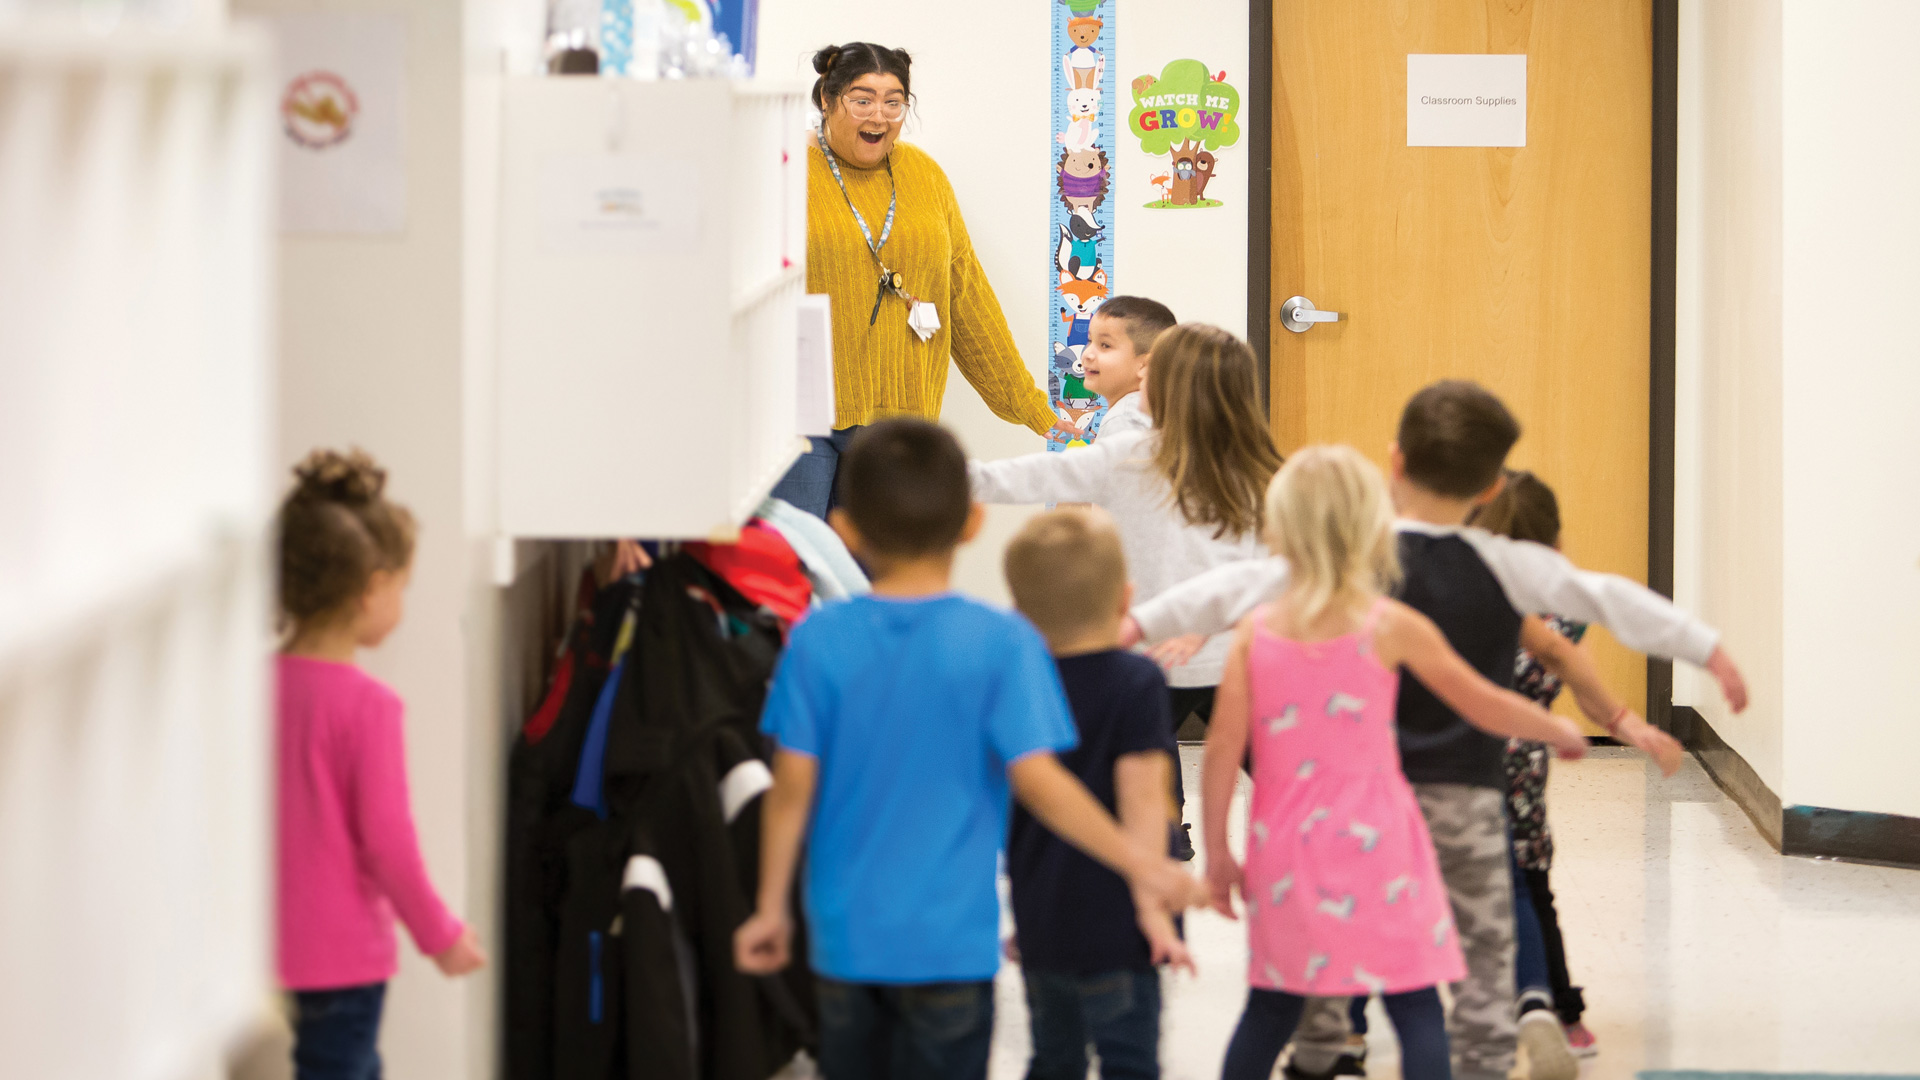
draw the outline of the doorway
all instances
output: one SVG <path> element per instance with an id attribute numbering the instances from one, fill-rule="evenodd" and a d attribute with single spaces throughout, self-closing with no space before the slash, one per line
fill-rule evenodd
<path id="1" fill-rule="evenodd" d="M 1250 193 L 1250 333 L 1269 370 L 1269 415 L 1283 453 L 1313 442 L 1352 442 L 1382 464 L 1402 404 L 1420 386 L 1447 376 L 1479 380 L 1508 402 L 1526 429 L 1510 463 L 1536 472 L 1561 495 L 1565 550 L 1576 563 L 1670 589 L 1672 510 L 1672 218 L 1673 0 L 1632 0 L 1604 5 L 1555 0 L 1505 6 L 1454 0 L 1422 0 L 1396 13 L 1332 0 L 1274 0 L 1250 4 L 1254 71 L 1248 107 L 1251 156 L 1271 167 L 1256 174 Z M 1422 53 L 1527 55 L 1525 147 L 1407 147 L 1407 55 Z M 1625 701 L 1663 723 L 1671 686 L 1665 663 L 1648 664 L 1596 629 L 1594 651 L 1603 675 Z M 1345 318 L 1296 333 L 1283 326 L 1281 307 L 1296 295 Z"/>

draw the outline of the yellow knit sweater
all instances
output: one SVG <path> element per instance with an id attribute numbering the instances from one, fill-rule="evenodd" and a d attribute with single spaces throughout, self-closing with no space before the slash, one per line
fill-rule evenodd
<path id="1" fill-rule="evenodd" d="M 870 251 L 816 140 L 809 147 L 807 290 L 831 296 L 837 428 L 846 428 L 901 414 L 939 419 L 950 357 L 996 415 L 1044 434 L 1057 421 L 1047 397 L 1019 357 L 1003 313 L 975 253 L 947 176 L 930 156 L 914 146 L 898 142 L 890 153 L 899 198 L 892 234 L 880 255 L 888 267 L 903 274 L 906 291 L 936 305 L 942 327 L 925 343 L 907 326 L 908 302 L 890 293 L 882 302 L 877 320 L 869 327 L 879 273 Z M 864 170 L 840 162 L 848 194 L 877 240 L 885 224 L 890 189 L 886 167 Z"/>

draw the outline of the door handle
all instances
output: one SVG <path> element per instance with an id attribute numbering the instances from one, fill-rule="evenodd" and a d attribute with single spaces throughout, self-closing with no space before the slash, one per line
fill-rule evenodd
<path id="1" fill-rule="evenodd" d="M 1293 296 L 1282 304 L 1280 310 L 1281 323 L 1287 330 L 1297 333 L 1305 333 L 1313 324 L 1344 321 L 1345 317 L 1342 313 L 1316 309 L 1313 303 L 1303 296 Z"/>

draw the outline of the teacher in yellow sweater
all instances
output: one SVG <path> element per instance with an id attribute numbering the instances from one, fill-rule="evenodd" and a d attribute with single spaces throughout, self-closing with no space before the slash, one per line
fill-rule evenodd
<path id="1" fill-rule="evenodd" d="M 950 356 L 996 416 L 1053 437 L 1078 437 L 1078 432 L 1058 419 L 1015 348 L 1004 314 L 978 261 L 949 181 L 934 159 L 916 146 L 897 142 L 910 101 L 910 58 L 901 50 L 860 42 L 823 48 L 815 55 L 813 99 L 824 118 L 809 147 L 807 291 L 831 296 L 836 418 L 832 437 L 812 439 L 812 446 L 773 494 L 823 518 L 831 506 L 839 455 L 861 425 L 890 416 L 909 415 L 939 420 Z"/>

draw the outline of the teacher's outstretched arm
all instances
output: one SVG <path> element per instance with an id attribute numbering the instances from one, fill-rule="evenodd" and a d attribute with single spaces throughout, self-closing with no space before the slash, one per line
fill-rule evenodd
<path id="1" fill-rule="evenodd" d="M 1021 424 L 1044 436 L 1058 429 L 1061 434 L 1077 438 L 1080 434 L 1053 412 L 1047 392 L 1038 385 L 1017 352 L 1006 318 L 974 250 L 957 203 L 950 203 L 951 267 L 951 349 L 956 365 L 995 415 L 1011 423 Z"/>

